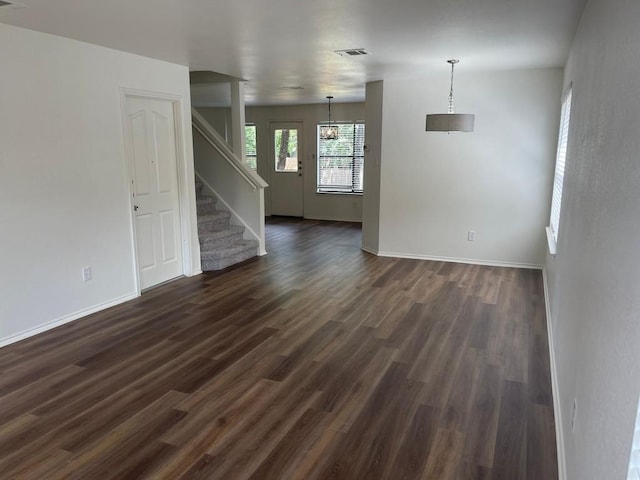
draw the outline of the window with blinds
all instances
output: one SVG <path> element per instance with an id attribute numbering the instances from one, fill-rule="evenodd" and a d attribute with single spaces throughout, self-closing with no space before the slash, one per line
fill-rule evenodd
<path id="1" fill-rule="evenodd" d="M 257 171 L 257 161 L 256 124 L 245 124 L 245 153 L 246 161 L 249 167 L 256 171 Z"/>
<path id="2" fill-rule="evenodd" d="M 561 209 L 562 194 L 566 161 L 571 108 L 572 90 L 571 85 L 563 96 L 562 100 L 560 125 L 554 178 L 550 220 L 550 230 L 554 241 L 557 243 Z"/>
<path id="3" fill-rule="evenodd" d="M 332 126 L 338 126 L 338 139 L 321 139 L 320 134 L 320 128 L 329 126 L 325 124 L 318 125 L 317 134 L 318 149 L 317 162 L 317 193 L 362 193 L 363 189 L 364 143 L 365 123 L 332 123 Z"/>
<path id="4" fill-rule="evenodd" d="M 628 480 L 640 480 L 640 403 L 639 405 L 637 415 L 634 435 L 631 453 L 630 463 L 629 467 Z"/>

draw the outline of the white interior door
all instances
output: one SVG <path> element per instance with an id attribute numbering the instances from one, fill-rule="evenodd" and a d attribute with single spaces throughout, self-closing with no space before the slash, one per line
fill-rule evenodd
<path id="1" fill-rule="evenodd" d="M 126 97 L 127 123 L 126 127 L 132 187 L 136 246 L 140 285 L 141 289 L 147 288 L 183 274 L 177 171 L 176 136 L 173 102 L 160 100 L 132 97 Z"/>
<path id="2" fill-rule="evenodd" d="M 302 154 L 303 150 L 302 141 L 302 122 L 291 122 L 289 123 L 270 123 L 271 165 L 270 179 L 271 211 L 272 215 L 303 217 L 303 187 Z"/>

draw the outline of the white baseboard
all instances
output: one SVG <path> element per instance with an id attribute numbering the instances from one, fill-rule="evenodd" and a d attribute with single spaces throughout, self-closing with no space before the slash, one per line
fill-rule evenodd
<path id="1" fill-rule="evenodd" d="M 416 254 L 411 254 L 392 252 L 379 251 L 376 255 L 380 256 L 421 260 L 438 261 L 459 263 L 477 265 L 501 267 L 531 269 L 542 270 L 543 266 L 539 264 L 533 264 L 509 262 L 503 262 L 487 260 L 470 259 L 450 257 L 436 256 Z"/>
<path id="2" fill-rule="evenodd" d="M 549 296 L 547 272 L 545 267 L 542 268 L 545 307 L 546 313 L 551 375 L 555 425 L 558 467 L 558 472 L 559 480 L 566 480 L 566 462 L 564 450 L 564 439 L 562 418 L 560 404 L 557 373 L 555 357 L 555 350 L 553 340 L 553 332 L 551 324 L 550 298 Z"/>
<path id="3" fill-rule="evenodd" d="M 358 223 L 362 223 L 362 219 L 360 218 L 352 218 L 354 219 L 347 218 L 343 218 L 345 217 L 340 218 L 328 216 L 306 216 L 305 214 L 304 219 L 313 220 L 328 221 L 339 222 Z"/>
<path id="4" fill-rule="evenodd" d="M 86 316 L 100 311 L 120 304 L 138 297 L 139 293 L 134 293 L 125 295 L 104 303 L 85 309 L 76 312 L 70 315 L 64 316 L 59 318 L 4 338 L 0 338 L 0 348 L 22 340 L 65 324 Z"/>

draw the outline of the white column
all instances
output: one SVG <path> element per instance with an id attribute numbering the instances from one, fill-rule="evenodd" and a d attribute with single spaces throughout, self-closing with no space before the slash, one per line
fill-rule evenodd
<path id="1" fill-rule="evenodd" d="M 245 114 L 244 91 L 244 82 L 238 81 L 231 81 L 231 118 L 232 140 L 232 146 L 234 154 L 245 163 Z"/>
<path id="2" fill-rule="evenodd" d="M 383 101 L 383 80 L 366 83 L 365 124 L 366 122 L 365 137 L 364 180 L 362 202 L 363 206 L 362 221 L 362 249 L 377 255 L 379 250 L 380 226 L 380 200 L 381 178 L 382 141 Z"/>

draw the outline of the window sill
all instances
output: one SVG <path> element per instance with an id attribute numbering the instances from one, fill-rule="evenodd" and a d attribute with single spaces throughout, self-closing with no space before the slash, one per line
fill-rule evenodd
<path id="1" fill-rule="evenodd" d="M 550 226 L 547 226 L 545 229 L 547 238 L 549 254 L 555 256 L 556 254 L 557 248 L 557 244 L 553 234 L 553 232 Z"/>
<path id="2" fill-rule="evenodd" d="M 357 196 L 361 196 L 364 194 L 360 192 L 350 192 L 330 191 L 316 191 L 316 194 L 323 195 L 338 195 Z"/>

